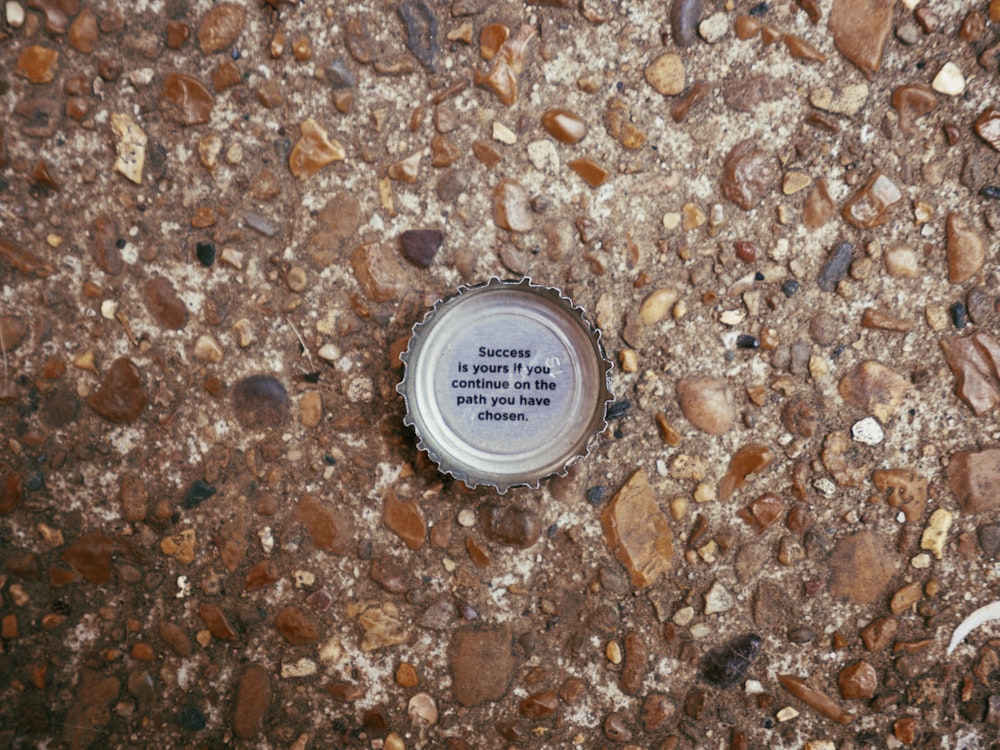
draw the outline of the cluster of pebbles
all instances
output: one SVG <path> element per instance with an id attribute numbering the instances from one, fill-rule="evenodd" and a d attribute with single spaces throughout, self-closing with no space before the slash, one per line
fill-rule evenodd
<path id="1" fill-rule="evenodd" d="M 1000 553 L 1000 266 L 1000 0 L 402 0 L 382 3 L 275 0 L 3 0 L 0 20 L 0 747 L 27 747 L 513 748 L 809 748 L 992 748 L 1000 735 L 1000 636 L 987 609 L 948 644 L 969 613 L 997 600 Z M 396 389 L 411 326 L 459 285 L 522 275 L 564 290 L 602 329 L 616 397 L 591 455 L 562 476 L 504 494 L 451 481 L 417 450 Z"/>

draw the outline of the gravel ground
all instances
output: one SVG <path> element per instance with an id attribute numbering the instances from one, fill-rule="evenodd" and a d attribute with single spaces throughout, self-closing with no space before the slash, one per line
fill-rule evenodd
<path id="1" fill-rule="evenodd" d="M 967 616 L 997 600 L 1000 550 L 1000 296 L 996 251 L 1000 201 L 1000 3 L 965 0 L 625 1 L 406 0 L 396 2 L 6 0 L 0 13 L 0 626 L 0 747 L 493 748 L 989 748 L 1000 735 L 1000 633 L 990 608 L 951 639 Z M 615 364 L 607 428 L 567 474 L 501 494 L 454 481 L 418 450 L 396 389 L 411 328 L 438 299 L 496 276 L 557 287 L 588 312 Z"/>

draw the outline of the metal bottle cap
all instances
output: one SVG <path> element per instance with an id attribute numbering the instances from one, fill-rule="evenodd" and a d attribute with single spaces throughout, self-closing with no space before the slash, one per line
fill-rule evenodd
<path id="1" fill-rule="evenodd" d="M 414 428 L 420 445 L 441 468 L 470 486 L 491 485 L 502 493 L 513 485 L 537 486 L 541 477 L 564 472 L 576 460 L 588 454 L 592 438 L 604 429 L 606 407 L 612 396 L 609 384 L 611 364 L 604 355 L 600 331 L 585 318 L 584 313 L 557 289 L 535 285 L 528 278 L 509 282 L 494 278 L 482 285 L 460 288 L 457 294 L 436 304 L 414 328 L 408 348 L 402 356 L 406 373 L 397 388 L 407 405 L 406 424 Z"/>

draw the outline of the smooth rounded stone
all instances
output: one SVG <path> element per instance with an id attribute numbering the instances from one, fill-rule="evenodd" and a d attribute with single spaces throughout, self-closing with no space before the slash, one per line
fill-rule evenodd
<path id="1" fill-rule="evenodd" d="M 731 150 L 724 161 L 721 188 L 724 196 L 745 211 L 750 211 L 758 205 L 778 181 L 778 171 L 774 159 L 757 146 L 758 140 L 754 138 L 749 138 L 742 141 Z"/>
<path id="2" fill-rule="evenodd" d="M 693 426 L 702 431 L 712 435 L 722 435 L 731 428 L 735 419 L 735 408 L 733 395 L 726 380 L 708 377 L 695 377 L 677 380 L 676 389 L 681 409 L 684 415 Z"/>
<path id="3" fill-rule="evenodd" d="M 319 391 L 312 390 L 303 394 L 300 404 L 300 420 L 304 427 L 313 428 L 318 426 L 322 419 L 323 411 L 322 396 Z"/>
<path id="4" fill-rule="evenodd" d="M 99 30 L 96 16 L 90 8 L 85 7 L 71 24 L 68 31 L 67 40 L 72 47 L 83 54 L 92 54 L 99 36 Z"/>
<path id="5" fill-rule="evenodd" d="M 217 92 L 221 92 L 238 84 L 242 83 L 243 80 L 239 69 L 234 62 L 228 59 L 223 59 L 219 63 L 213 70 L 211 74 L 211 81 L 213 89 Z"/>
<path id="6" fill-rule="evenodd" d="M 468 169 L 457 168 L 455 169 L 450 169 L 442 175 L 435 186 L 435 193 L 442 202 L 446 203 L 450 203 L 456 200 L 465 190 L 468 186 L 471 180 L 471 173 Z"/>
<path id="7" fill-rule="evenodd" d="M 274 376 L 258 374 L 240 380 L 232 388 L 232 400 L 235 416 L 244 428 L 259 428 L 280 426 L 286 422 L 289 416 L 289 397 L 284 385 Z"/>
<path id="8" fill-rule="evenodd" d="M 784 34 L 782 38 L 789 53 L 793 58 L 803 60 L 821 63 L 825 63 L 828 58 L 817 49 L 800 37 L 790 34 Z M 867 86 L 864 86 L 865 93 L 867 96 Z M 860 108 L 860 104 L 855 111 Z"/>
<path id="9" fill-rule="evenodd" d="M 639 309 L 639 318 L 643 325 L 653 325 L 665 319 L 669 314 L 679 297 L 679 292 L 673 288 L 661 288 L 650 293 L 642 302 Z"/>
<path id="10" fill-rule="evenodd" d="M 975 123 L 974 127 L 978 136 L 995 150 L 1000 151 L 1000 110 L 990 106 L 985 109 Z"/>
<path id="11" fill-rule="evenodd" d="M 519 705 L 519 712 L 528 719 L 543 719 L 552 715 L 558 710 L 559 704 L 559 695 L 553 690 L 546 690 L 541 692 L 535 693 L 522 700 Z"/>
<path id="12" fill-rule="evenodd" d="M 843 330 L 843 325 L 841 321 L 826 311 L 821 311 L 813 315 L 810 320 L 808 330 L 810 337 L 814 343 L 823 346 L 828 346 L 836 342 Z"/>
<path id="13" fill-rule="evenodd" d="M 611 712 L 605 719 L 603 723 L 603 731 L 606 738 L 614 742 L 620 743 L 629 742 L 633 737 L 627 718 L 624 714 L 616 712 Z"/>
<path id="14" fill-rule="evenodd" d="M 530 204 L 530 196 L 525 188 L 513 180 L 505 179 L 498 184 L 494 191 L 494 219 L 497 226 L 510 231 L 521 233 L 531 231 L 534 225 Z"/>
<path id="15" fill-rule="evenodd" d="M 665 515 L 659 507 L 645 470 L 641 468 L 634 471 L 602 513 L 601 522 L 608 547 L 629 573 L 633 585 L 641 588 L 652 584 L 663 574 L 669 571 L 673 554 L 672 534 Z"/>
<path id="16" fill-rule="evenodd" d="M 607 170 L 596 162 L 588 158 L 581 158 L 573 160 L 568 163 L 569 168 L 580 176 L 590 187 L 598 187 L 606 182 L 610 174 Z"/>
<path id="17" fill-rule="evenodd" d="M 920 272 L 920 264 L 918 255 L 911 247 L 904 245 L 895 245 L 886 250 L 883 255 L 883 260 L 887 273 L 896 278 L 912 278 L 918 276 Z"/>
<path id="18" fill-rule="evenodd" d="M 966 80 L 960 68 L 954 63 L 949 61 L 944 64 L 933 80 L 931 86 L 933 90 L 948 96 L 959 96 L 964 92 L 966 84 Z"/>
<path id="19" fill-rule="evenodd" d="M 399 537 L 409 549 L 415 550 L 420 548 L 424 545 L 427 535 L 427 525 L 423 511 L 417 501 L 403 501 L 399 499 L 394 491 L 390 489 L 386 493 L 383 499 L 382 523 Z"/>
<path id="20" fill-rule="evenodd" d="M 896 572 L 896 565 L 892 554 L 871 531 L 861 531 L 842 539 L 836 544 L 828 564 L 831 571 L 828 587 L 831 595 L 836 599 L 848 598 L 856 603 L 867 604 L 878 599 Z"/>
<path id="21" fill-rule="evenodd" d="M 949 485 L 956 497 L 963 513 L 978 513 L 996 510 L 1000 505 L 1000 493 L 995 492 L 1000 483 L 1000 449 L 992 448 L 979 451 L 963 451 L 952 454 L 947 471 Z"/>
<path id="22" fill-rule="evenodd" d="M 961 283 L 969 279 L 982 269 L 985 259 L 985 244 L 980 234 L 959 214 L 951 213 L 947 219 L 947 256 L 949 272 L 949 282 L 954 283 Z"/>
<path id="23" fill-rule="evenodd" d="M 240 3 L 224 2 L 215 5 L 205 14 L 199 26 L 197 34 L 201 51 L 206 54 L 212 54 L 224 51 L 232 45 L 243 31 L 246 19 L 246 7 Z"/>
<path id="24" fill-rule="evenodd" d="M 893 92 L 891 104 L 899 112 L 899 123 L 901 130 L 905 133 L 910 134 L 914 132 L 914 121 L 919 118 L 933 111 L 937 106 L 937 99 L 932 89 L 922 84 L 899 86 Z"/>
<path id="25" fill-rule="evenodd" d="M 153 679 L 149 672 L 143 671 L 134 671 L 129 674 L 127 681 L 127 688 L 129 692 L 136 700 L 138 708 L 140 712 L 145 712 L 156 703 L 157 695 L 155 684 Z"/>
<path id="26" fill-rule="evenodd" d="M 257 737 L 263 729 L 262 725 L 272 701 L 272 689 L 269 671 L 263 666 L 251 665 L 242 672 L 238 681 L 232 721 L 233 731 L 238 739 L 251 740 Z"/>
<path id="27" fill-rule="evenodd" d="M 878 678 L 875 668 L 868 662 L 860 660 L 842 669 L 838 675 L 838 686 L 842 697 L 849 700 L 856 699 L 862 699 L 869 700 L 873 698 L 878 685 Z"/>
<path id="28" fill-rule="evenodd" d="M 165 77 L 161 97 L 166 105 L 167 113 L 174 118 L 184 126 L 192 126 L 205 124 L 210 121 L 214 100 L 212 96 L 202 83 L 190 76 L 174 72 Z"/>
<path id="29" fill-rule="evenodd" d="M 346 159 L 346 152 L 344 148 L 337 140 L 330 138 L 326 130 L 314 118 L 306 118 L 300 125 L 300 137 L 293 147 L 288 158 L 289 169 L 296 178 L 303 178 L 312 176 L 331 163 Z"/>
<path id="30" fill-rule="evenodd" d="M 221 346 L 215 338 L 208 334 L 202 334 L 197 338 L 192 351 L 194 358 L 206 362 L 217 363 L 222 361 L 224 354 Z"/>
<path id="31" fill-rule="evenodd" d="M 510 107 L 518 100 L 518 80 L 528 52 L 529 43 L 537 32 L 532 24 L 523 23 L 513 37 L 509 37 L 501 46 L 492 60 L 493 66 L 489 73 L 485 74 L 477 70 L 473 72 L 474 85 L 491 89 L 503 104 Z"/>
<path id="32" fill-rule="evenodd" d="M 630 631 L 624 636 L 625 656 L 620 677 L 620 683 L 622 691 L 629 695 L 637 695 L 641 688 L 648 672 L 649 658 L 649 649 L 642 635 L 635 631 Z"/>
<path id="33" fill-rule="evenodd" d="M 884 439 L 884 432 L 877 420 L 872 417 L 868 417 L 852 424 L 852 438 L 857 442 L 869 445 L 879 445 Z"/>
<path id="34" fill-rule="evenodd" d="M 52 82 L 59 70 L 59 61 L 60 53 L 56 50 L 38 45 L 32 45 L 24 49 L 18 57 L 16 64 L 16 73 L 25 78 L 32 84 L 40 85 Z"/>
<path id="35" fill-rule="evenodd" d="M 462 706 L 469 707 L 488 701 L 499 701 L 506 693 L 513 675 L 515 666 L 512 631 L 509 622 L 501 625 L 482 626 L 478 625 L 463 625 L 453 632 L 448 651 L 449 672 L 452 680 L 452 688 L 455 698 Z"/>
<path id="36" fill-rule="evenodd" d="M 410 262 L 421 268 L 428 268 L 442 245 L 444 238 L 444 232 L 434 229 L 421 229 L 417 230 L 406 230 L 400 236 L 400 242 L 403 254 Z"/>
<path id="37" fill-rule="evenodd" d="M 24 8 L 17 0 L 7 0 L 5 3 L 5 17 L 9 26 L 16 29 L 21 27 L 25 23 L 26 15 Z"/>
<path id="38" fill-rule="evenodd" d="M 315 621 L 304 610 L 289 604 L 281 609 L 275 619 L 275 627 L 291 645 L 301 645 L 314 643 L 319 640 L 319 629 Z"/>
<path id="39" fill-rule="evenodd" d="M 536 543 L 542 531 L 541 522 L 537 514 L 532 511 L 514 506 L 485 503 L 478 508 L 479 523 L 491 540 L 504 545 L 525 549 Z"/>
<path id="40" fill-rule="evenodd" d="M 690 47 L 697 41 L 697 31 L 704 9 L 704 0 L 673 0 L 670 13 L 670 19 L 673 42 L 679 47 Z"/>
<path id="41" fill-rule="evenodd" d="M 460 158 L 462 154 L 458 147 L 445 136 L 438 134 L 431 139 L 431 163 L 433 167 L 438 168 L 448 167 Z M 500 160 L 500 154 L 492 146 L 484 145 L 482 141 L 474 141 L 473 146 L 473 152 L 479 160 L 489 167 L 493 166 Z M 484 155 L 486 150 L 493 155 L 491 164 L 491 158 Z"/>
<path id="42" fill-rule="evenodd" d="M 723 12 L 718 12 L 712 14 L 698 24 L 698 33 L 700 37 L 710 44 L 714 44 L 720 41 L 728 35 L 730 28 L 727 14 Z"/>
<path id="43" fill-rule="evenodd" d="M 885 43 L 892 30 L 895 0 L 833 0 L 830 11 L 829 28 L 837 48 L 843 56 L 855 65 L 871 80 L 881 67 Z"/>
<path id="44" fill-rule="evenodd" d="M 557 140 L 568 145 L 573 145 L 579 142 L 586 136 L 588 129 L 585 121 L 574 113 L 564 109 L 550 109 L 543 113 L 541 121 L 544 128 Z"/>
<path id="45" fill-rule="evenodd" d="M 665 96 L 676 96 L 684 91 L 685 83 L 685 70 L 683 62 L 680 56 L 674 53 L 665 53 L 653 59 L 646 67 L 644 72 L 647 83 L 656 91 Z"/>
<path id="46" fill-rule="evenodd" d="M 339 555 L 345 554 L 351 549 L 354 538 L 354 523 L 351 514 L 336 508 L 330 508 L 318 499 L 303 493 L 295 505 L 294 519 L 305 528 L 315 546 L 320 549 Z"/>
<path id="47" fill-rule="evenodd" d="M 437 706 L 432 696 L 425 692 L 419 692 L 412 696 L 407 705 L 407 714 L 412 724 L 422 727 L 434 726 L 438 720 L 439 714 Z"/>
<path id="48" fill-rule="evenodd" d="M 89 532 L 64 551 L 60 557 L 62 561 L 67 563 L 90 583 L 97 585 L 105 584 L 109 579 L 111 572 L 112 554 L 118 551 L 118 546 L 114 540 L 98 532 Z"/>
<path id="49" fill-rule="evenodd" d="M 816 632 L 812 628 L 805 626 L 792 629 L 788 632 L 787 637 L 791 643 L 802 644 L 812 642 L 816 637 Z"/>
<path id="50" fill-rule="evenodd" d="M 719 689 L 727 689 L 733 687 L 744 679 L 750 667 L 759 654 L 762 643 L 760 636 L 750 633 L 739 636 L 709 651 L 701 661 L 700 666 L 702 677 L 710 684 Z"/>
<path id="51" fill-rule="evenodd" d="M 186 657 L 190 656 L 193 650 L 191 641 L 183 629 L 174 623 L 161 623 L 159 631 L 160 637 L 170 646 L 174 653 L 181 657 Z"/>
<path id="52" fill-rule="evenodd" d="M 388 302 L 398 299 L 408 287 L 412 272 L 398 260 L 398 255 L 379 243 L 365 243 L 357 247 L 351 254 L 350 263 L 355 276 L 366 297 L 373 302 Z"/>
<path id="53" fill-rule="evenodd" d="M 114 360 L 110 365 L 98 390 L 87 399 L 87 405 L 101 417 L 116 424 L 132 424 L 139 418 L 147 402 L 147 398 L 143 385 L 142 373 L 130 359 L 124 357 Z"/>
<path id="54" fill-rule="evenodd" d="M 665 728 L 672 720 L 676 713 L 676 708 L 673 702 L 665 695 L 657 693 L 650 693 L 644 700 L 640 715 L 640 720 L 645 731 L 653 733 Z"/>

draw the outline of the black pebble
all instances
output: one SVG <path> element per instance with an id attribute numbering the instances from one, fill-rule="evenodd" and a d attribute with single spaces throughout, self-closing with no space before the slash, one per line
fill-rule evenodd
<path id="1" fill-rule="evenodd" d="M 596 486 L 591 488 L 586 492 L 586 496 L 589 503 L 595 506 L 598 506 L 602 504 L 607 495 L 607 488 L 603 486 Z"/>
<path id="2" fill-rule="evenodd" d="M 1000 186 L 989 185 L 984 187 L 980 190 L 980 194 L 984 197 L 990 199 L 1000 199 Z"/>
<path id="3" fill-rule="evenodd" d="M 126 240 L 122 238 L 118 238 L 115 243 L 117 248 L 120 249 L 124 249 L 127 244 Z"/>
<path id="4" fill-rule="evenodd" d="M 786 297 L 791 297 L 796 294 L 800 287 L 800 283 L 796 280 L 792 279 L 788 279 L 782 283 L 781 288 Z"/>
<path id="5" fill-rule="evenodd" d="M 708 652 L 703 659 L 701 665 L 702 675 L 708 683 L 720 689 L 726 689 L 732 687 L 744 679 L 749 668 L 759 653 L 762 641 L 758 635 L 752 633 L 736 637 L 727 643 Z"/>
<path id="6" fill-rule="evenodd" d="M 767 2 L 762 2 L 750 8 L 749 13 L 750 15 L 756 17 L 760 17 L 764 15 L 768 12 L 770 8 Z"/>
<path id="7" fill-rule="evenodd" d="M 190 704 L 183 707 L 177 717 L 178 724 L 184 729 L 192 731 L 197 731 L 203 729 L 206 725 L 206 720 L 204 714 L 195 706 Z"/>
<path id="8" fill-rule="evenodd" d="M 966 324 L 966 310 L 965 305 L 961 302 L 956 302 L 951 305 L 950 309 L 953 325 L 954 323 L 955 328 L 960 330 L 964 328 Z"/>
<path id="9" fill-rule="evenodd" d="M 766 277 L 765 276 L 762 272 L 758 271 L 754 273 L 754 277 L 756 281 L 764 281 Z"/>
<path id="10" fill-rule="evenodd" d="M 739 334 L 736 340 L 736 347 L 742 349 L 759 349 L 760 345 L 760 342 L 758 338 L 747 334 Z"/>
<path id="11" fill-rule="evenodd" d="M 187 509 L 192 509 L 197 507 L 206 500 L 216 494 L 217 490 L 214 486 L 209 485 L 203 480 L 197 479 L 191 485 L 185 495 L 184 500 L 184 507 Z"/>
<path id="12" fill-rule="evenodd" d="M 609 420 L 618 418 L 623 416 L 630 411 L 632 405 L 628 399 L 622 399 L 609 405 L 606 412 L 606 418 Z"/>
<path id="13" fill-rule="evenodd" d="M 199 242 L 196 246 L 196 254 L 199 261 L 203 266 L 208 267 L 212 266 L 216 258 L 216 248 L 214 243 L 208 242 Z"/>

